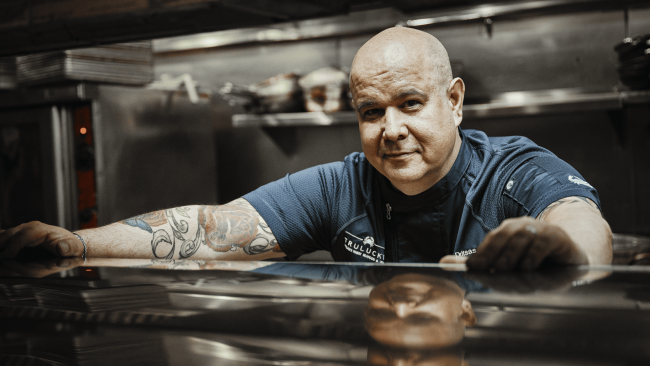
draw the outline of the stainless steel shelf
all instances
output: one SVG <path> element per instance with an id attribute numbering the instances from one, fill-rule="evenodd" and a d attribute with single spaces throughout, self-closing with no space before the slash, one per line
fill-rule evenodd
<path id="1" fill-rule="evenodd" d="M 323 126 L 336 125 L 353 124 L 357 123 L 356 113 L 351 111 L 341 112 L 331 114 L 320 112 L 287 113 L 269 114 L 256 115 L 254 114 L 237 114 L 232 116 L 232 123 L 233 127 L 277 127 L 300 126 Z"/>
<path id="2" fill-rule="evenodd" d="M 611 110 L 622 109 L 625 104 L 650 103 L 650 90 L 601 93 L 586 93 L 577 89 L 558 89 L 556 90 L 517 92 L 504 93 L 487 103 L 481 104 L 468 104 L 463 107 L 464 119 L 472 119 L 549 114 L 602 110 Z M 265 114 L 260 115 L 250 114 L 237 114 L 232 116 L 232 126 L 236 128 L 247 127 L 279 127 L 302 126 L 322 126 L 358 124 L 355 112 L 349 111 L 329 114 L 318 112 Z"/>

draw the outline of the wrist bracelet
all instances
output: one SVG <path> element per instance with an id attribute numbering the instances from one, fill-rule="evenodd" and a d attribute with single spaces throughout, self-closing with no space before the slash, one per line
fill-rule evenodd
<path id="1" fill-rule="evenodd" d="M 75 233 L 73 233 L 82 243 L 84 247 L 84 252 L 83 250 L 82 258 L 84 261 L 84 262 L 86 261 L 87 247 L 85 242 L 83 238 L 77 234 Z"/>

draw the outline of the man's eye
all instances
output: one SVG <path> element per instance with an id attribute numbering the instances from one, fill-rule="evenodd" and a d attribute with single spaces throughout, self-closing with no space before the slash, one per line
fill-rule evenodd
<path id="1" fill-rule="evenodd" d="M 364 112 L 363 114 L 364 118 L 369 119 L 377 118 L 382 116 L 384 112 L 383 111 L 382 109 L 371 109 L 369 110 Z"/>
<path id="2" fill-rule="evenodd" d="M 409 107 L 414 107 L 421 104 L 419 101 L 415 100 L 409 100 L 405 102 L 404 102 L 403 106 L 408 108 Z"/>
<path id="3" fill-rule="evenodd" d="M 384 309 L 371 309 L 367 312 L 367 316 L 375 320 L 376 321 L 385 321 L 394 319 L 396 316 L 395 312 L 390 310 Z"/>

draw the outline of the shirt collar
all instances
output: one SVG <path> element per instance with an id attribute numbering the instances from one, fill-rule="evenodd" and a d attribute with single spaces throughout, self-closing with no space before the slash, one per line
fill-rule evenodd
<path id="1" fill-rule="evenodd" d="M 407 195 L 394 188 L 388 179 L 380 174 L 380 189 L 382 197 L 385 202 L 390 203 L 392 209 L 396 211 L 409 211 L 427 205 L 434 204 L 448 196 L 458 184 L 466 171 L 471 159 L 471 150 L 462 130 L 459 127 L 459 133 L 462 141 L 459 153 L 450 171 L 439 181 L 433 186 L 427 190 L 419 194 L 412 196 Z"/>

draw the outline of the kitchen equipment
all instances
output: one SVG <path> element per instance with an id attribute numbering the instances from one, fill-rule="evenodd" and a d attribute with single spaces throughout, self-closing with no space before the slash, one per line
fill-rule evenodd
<path id="1" fill-rule="evenodd" d="M 241 106 L 248 113 L 257 113 L 261 114 L 268 113 L 300 112 L 304 111 L 302 100 L 301 91 L 298 81 L 299 76 L 294 73 L 277 75 L 253 84 L 249 86 L 236 85 L 232 83 L 227 83 L 221 88 L 220 93 L 223 98 L 228 101 L 231 106 Z"/>
<path id="2" fill-rule="evenodd" d="M 0 228 L 4 229 L 35 220 L 70 229 L 100 226 L 150 211 L 196 203 L 216 203 L 216 154 L 212 132 L 213 121 L 209 102 L 210 94 L 197 90 L 198 102 L 192 103 L 186 91 L 145 89 L 138 87 L 77 83 L 47 87 L 36 87 L 4 93 L 0 98 Z"/>
<path id="3" fill-rule="evenodd" d="M 258 113 L 272 113 L 295 112 L 303 111 L 300 88 L 298 84 L 298 75 L 293 73 L 278 75 L 251 85 L 250 90 L 255 94 L 258 104 Z"/>
<path id="4" fill-rule="evenodd" d="M 634 235 L 620 234 L 614 233 L 612 238 L 613 256 L 613 264 L 633 264 L 637 260 L 637 256 L 650 252 L 650 238 L 642 236 Z"/>
<path id="5" fill-rule="evenodd" d="M 143 85 L 153 81 L 153 56 L 151 40 L 138 42 L 106 45 L 94 47 L 42 53 L 20 56 L 16 57 L 17 77 L 17 82 L 22 85 L 29 85 L 44 84 L 69 80 L 86 81 L 92 81 L 131 85 Z"/>
<path id="6" fill-rule="evenodd" d="M 632 89 L 643 89 L 650 88 L 650 34 L 646 35 L 626 38 L 620 43 L 613 47 L 618 54 L 619 62 L 616 67 L 620 79 L 622 83 Z"/>
<path id="7" fill-rule="evenodd" d="M 339 111 L 349 109 L 349 76 L 347 72 L 335 67 L 326 67 L 314 71 L 300 78 L 298 82 L 303 90 L 303 97 L 305 105 L 305 109 L 310 112 L 323 112 L 330 113 Z"/>

